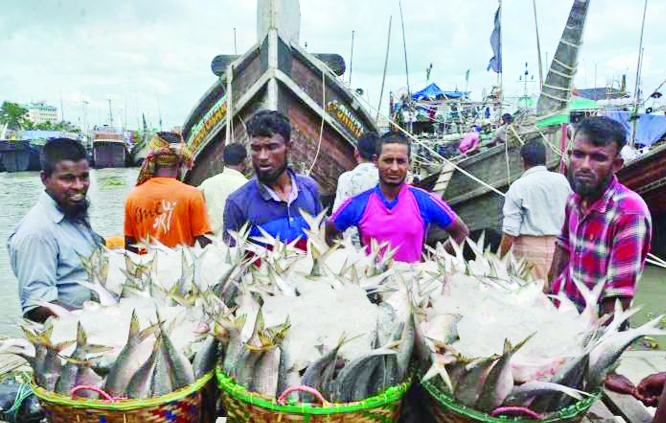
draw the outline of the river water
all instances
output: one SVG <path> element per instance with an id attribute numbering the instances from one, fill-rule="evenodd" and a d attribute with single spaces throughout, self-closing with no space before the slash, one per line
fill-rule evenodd
<path id="1" fill-rule="evenodd" d="M 33 206 L 44 189 L 38 172 L 0 173 L 0 331 L 0 335 L 14 336 L 20 334 L 15 322 L 20 315 L 20 309 L 18 297 L 17 281 L 11 269 L 5 242 L 15 226 Z M 124 202 L 127 194 L 135 184 L 139 168 L 123 168 L 121 169 L 93 169 L 90 176 L 91 182 L 88 196 L 91 202 L 90 212 L 91 224 L 95 231 L 104 237 L 115 235 L 123 236 Z"/>
<path id="2" fill-rule="evenodd" d="M 0 335 L 14 336 L 20 334 L 16 324 L 20 311 L 17 288 L 17 282 L 10 267 L 6 247 L 6 239 L 20 219 L 30 210 L 43 190 L 38 171 L 22 173 L 0 173 Z M 91 184 L 88 196 L 91 201 L 90 215 L 92 226 L 101 236 L 123 235 L 124 203 L 126 196 L 135 183 L 139 168 L 91 170 Z M 634 303 L 644 305 L 643 309 L 632 319 L 633 325 L 640 324 L 655 316 L 666 312 L 666 270 L 648 267 L 640 283 Z M 666 337 L 657 337 L 662 349 L 666 347 Z"/>

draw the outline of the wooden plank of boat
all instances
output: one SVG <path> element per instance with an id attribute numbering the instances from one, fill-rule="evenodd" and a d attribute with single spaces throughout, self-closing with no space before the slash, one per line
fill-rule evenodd
<path id="1" fill-rule="evenodd" d="M 614 392 L 608 390 L 604 390 L 603 395 L 603 401 L 610 411 L 615 414 L 620 416 L 629 423 L 649 423 L 652 421 L 653 417 L 646 409 L 642 403 L 630 395 L 625 395 Z"/>
<path id="2" fill-rule="evenodd" d="M 245 122 L 259 109 L 277 110 L 289 117 L 292 126 L 290 161 L 293 168 L 301 172 L 311 172 L 311 176 L 317 181 L 324 196 L 334 195 L 338 177 L 341 173 L 354 167 L 353 150 L 357 140 L 367 132 L 377 130 L 375 122 L 350 92 L 320 60 L 300 48 L 296 42 L 287 42 L 276 24 L 246 53 L 226 66 L 226 72 L 209 90 L 193 109 L 183 126 L 183 137 L 195 154 L 195 165 L 187 174 L 185 180 L 194 185 L 223 170 L 222 155 L 228 137 L 231 142 L 248 143 Z"/>

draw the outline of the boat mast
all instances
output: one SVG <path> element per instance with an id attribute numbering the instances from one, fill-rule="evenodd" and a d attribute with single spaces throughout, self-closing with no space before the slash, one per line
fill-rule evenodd
<path id="1" fill-rule="evenodd" d="M 377 110 L 377 116 L 376 120 L 378 120 L 380 115 L 381 105 L 385 83 L 389 53 L 390 43 L 391 30 L 392 20 L 392 15 L 390 16 L 389 25 L 387 39 L 387 45 L 385 59 L 382 82 Z M 390 117 L 390 110 L 389 115 Z"/>
<path id="2" fill-rule="evenodd" d="M 408 98 L 411 99 L 411 93 L 409 79 L 408 64 L 406 44 L 405 29 L 404 24 L 404 20 L 401 3 L 401 0 L 399 0 L 399 7 L 401 19 L 402 32 L 403 44 L 405 67 L 407 87 Z"/>
<path id="3" fill-rule="evenodd" d="M 350 88 L 351 88 L 352 78 L 353 66 L 353 62 L 354 42 L 354 38 L 355 32 L 356 31 L 352 30 L 351 39 L 351 43 L 350 62 L 349 81 Z"/>
<path id="4" fill-rule="evenodd" d="M 110 128 L 113 128 L 113 117 L 112 112 L 111 99 L 108 99 L 109 105 L 109 116 Z"/>
<path id="5" fill-rule="evenodd" d="M 503 61 L 502 54 L 502 0 L 499 0 L 499 54 L 500 66 L 498 76 L 498 83 L 500 92 L 499 98 L 500 102 L 499 109 L 499 119 L 501 123 L 501 119 L 503 112 L 503 93 L 502 62 Z"/>
<path id="6" fill-rule="evenodd" d="M 537 46 L 538 60 L 539 74 L 540 90 L 543 86 L 543 69 L 541 57 L 540 41 L 538 25 L 537 13 L 536 4 L 536 0 L 533 0 L 533 8 L 535 25 L 536 37 Z"/>
<path id="7" fill-rule="evenodd" d="M 637 122 L 638 106 L 640 99 L 639 87 L 640 83 L 640 77 L 642 64 L 642 60 L 643 48 L 642 46 L 645 20 L 648 0 L 645 0 L 644 5 L 640 38 L 639 45 L 636 78 L 634 96 L 634 106 L 632 116 L 634 116 L 634 119 L 632 119 L 632 133 L 629 145 L 630 145 L 632 148 L 635 142 L 635 138 L 637 126 Z"/>

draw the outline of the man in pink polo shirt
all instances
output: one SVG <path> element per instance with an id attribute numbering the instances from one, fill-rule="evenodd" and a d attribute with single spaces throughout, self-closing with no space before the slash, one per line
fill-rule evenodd
<path id="1" fill-rule="evenodd" d="M 383 135 L 378 144 L 377 161 L 379 184 L 373 188 L 346 200 L 336 211 L 327 224 L 327 236 L 330 243 L 341 232 L 353 226 L 358 228 L 362 243 L 369 250 L 372 238 L 381 243 L 388 241 L 391 248 L 396 248 L 395 261 L 416 262 L 421 261 L 423 246 L 429 225 L 435 224 L 446 230 L 457 243 L 463 242 L 469 232 L 465 224 L 442 199 L 422 189 L 411 186 L 405 183 L 408 170 L 411 148 L 409 140 L 397 134 L 390 133 Z M 451 251 L 451 247 L 447 241 L 446 248 Z"/>

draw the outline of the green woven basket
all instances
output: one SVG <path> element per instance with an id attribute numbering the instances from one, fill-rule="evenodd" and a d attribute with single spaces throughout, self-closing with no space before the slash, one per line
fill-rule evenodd
<path id="1" fill-rule="evenodd" d="M 272 422 L 335 423 L 388 423 L 397 422 L 401 410 L 402 400 L 410 385 L 411 380 L 397 386 L 389 388 L 381 393 L 363 401 L 348 403 L 324 403 L 323 405 L 307 403 L 293 403 L 285 405 L 278 404 L 275 399 L 271 398 L 249 391 L 244 387 L 236 383 L 219 368 L 216 372 L 224 406 L 227 412 L 229 423 Z"/>
<path id="2" fill-rule="evenodd" d="M 535 420 L 523 418 L 513 418 L 501 416 L 497 417 L 493 417 L 488 414 L 470 408 L 462 404 L 449 395 L 445 393 L 436 385 L 429 381 L 425 381 L 420 383 L 427 393 L 428 398 L 425 401 L 433 422 L 438 423 L 443 422 L 466 423 L 476 422 L 497 423 L 505 423 L 509 422 L 516 423 L 534 423 Z M 546 418 L 538 420 L 540 423 L 561 422 L 580 422 L 594 402 L 599 399 L 601 394 L 599 393 L 583 399 L 553 414 L 549 414 Z"/>

